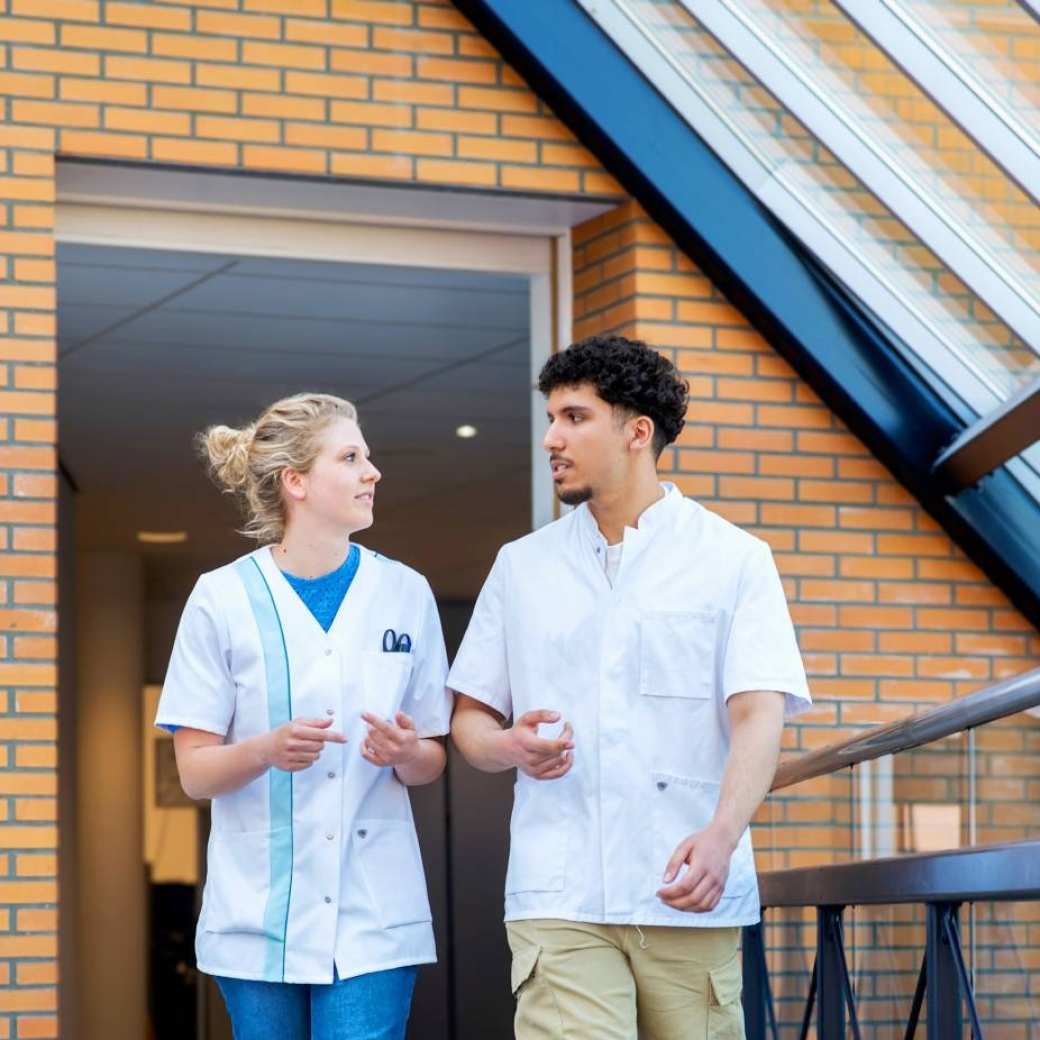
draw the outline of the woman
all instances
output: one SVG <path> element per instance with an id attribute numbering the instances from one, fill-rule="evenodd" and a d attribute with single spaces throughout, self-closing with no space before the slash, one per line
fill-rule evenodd
<path id="1" fill-rule="evenodd" d="M 407 567 L 351 543 L 351 535 L 372 525 L 374 492 L 381 475 L 371 462 L 352 404 L 327 394 L 302 394 L 279 401 L 243 430 L 213 427 L 198 439 L 217 483 L 243 500 L 248 520 L 245 531 L 263 547 L 200 578 L 184 608 L 155 723 L 172 730 L 183 789 L 193 798 L 213 798 L 206 884 L 196 943 L 199 970 L 217 977 L 237 1039 L 400 1040 L 404 1035 L 418 964 L 435 961 L 429 902 L 406 786 L 432 782 L 444 769 L 445 751 L 434 737 L 447 733 L 452 702 L 445 688 L 446 656 L 435 602 L 426 580 Z"/>

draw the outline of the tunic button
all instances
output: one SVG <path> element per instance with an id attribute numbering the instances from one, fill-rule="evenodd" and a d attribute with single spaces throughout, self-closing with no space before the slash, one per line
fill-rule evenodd
<path id="1" fill-rule="evenodd" d="M 326 708 L 326 714 L 330 716 L 334 716 L 334 709 L 330 708 Z"/>
<path id="2" fill-rule="evenodd" d="M 658 781 L 656 785 L 658 789 L 662 791 L 666 789 L 668 785 L 667 782 L 662 781 Z"/>
<path id="3" fill-rule="evenodd" d="M 331 897 L 327 896 L 325 897 L 324 898 L 324 902 L 327 904 L 331 904 L 332 900 Z"/>
<path id="4" fill-rule="evenodd" d="M 367 835 L 367 830 L 361 829 L 356 832 L 360 838 L 365 838 Z"/>
<path id="5" fill-rule="evenodd" d="M 328 833 L 326 836 L 327 840 L 333 840 L 335 836 L 334 833 Z"/>
<path id="6" fill-rule="evenodd" d="M 336 775 L 334 771 L 329 771 L 326 776 L 330 779 L 334 779 Z"/>
<path id="7" fill-rule="evenodd" d="M 325 656 L 329 656 L 333 653 L 332 648 L 326 648 L 325 651 Z"/>

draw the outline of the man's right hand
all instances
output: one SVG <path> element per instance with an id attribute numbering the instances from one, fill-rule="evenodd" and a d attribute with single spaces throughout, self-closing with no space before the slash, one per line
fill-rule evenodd
<path id="1" fill-rule="evenodd" d="M 511 728 L 503 731 L 511 763 L 527 776 L 537 780 L 553 780 L 564 776 L 573 765 L 573 730 L 569 722 L 565 724 L 558 737 L 554 739 L 538 737 L 538 726 L 542 723 L 554 723 L 560 720 L 559 713 L 547 710 L 536 710 L 524 714 L 514 722 Z"/>
<path id="2" fill-rule="evenodd" d="M 292 772 L 302 771 L 315 763 L 324 748 L 326 742 L 346 743 L 347 737 L 343 734 L 329 729 L 333 720 L 326 719 L 295 719 L 285 723 L 267 734 L 262 753 L 265 766 Z"/>

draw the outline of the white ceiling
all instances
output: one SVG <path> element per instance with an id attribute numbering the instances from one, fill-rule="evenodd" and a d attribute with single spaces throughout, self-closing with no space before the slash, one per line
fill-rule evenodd
<path id="1" fill-rule="evenodd" d="M 241 425 L 278 397 L 305 389 L 335 393 L 355 401 L 375 460 L 383 472 L 375 526 L 358 540 L 421 569 L 444 599 L 473 598 L 499 544 L 530 529 L 530 388 L 528 283 L 520 276 L 383 266 L 249 258 L 192 253 L 64 244 L 58 250 L 60 456 L 77 486 L 77 526 L 80 548 L 138 551 L 137 529 L 187 529 L 187 546 L 148 550 L 151 569 L 180 583 L 185 573 L 216 565 L 250 547 L 233 531 L 238 517 L 208 480 L 192 449 L 192 435 L 215 421 Z M 463 422 L 478 426 L 479 437 L 464 442 L 453 431 Z"/>

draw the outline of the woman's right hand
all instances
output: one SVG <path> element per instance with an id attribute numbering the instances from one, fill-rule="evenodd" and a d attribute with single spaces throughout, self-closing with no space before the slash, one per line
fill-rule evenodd
<path id="1" fill-rule="evenodd" d="M 326 742 L 346 743 L 347 739 L 344 734 L 330 729 L 332 719 L 301 719 L 290 720 L 267 734 L 263 747 L 263 758 L 266 766 L 290 772 L 301 771 L 310 767 L 318 759 Z"/>

